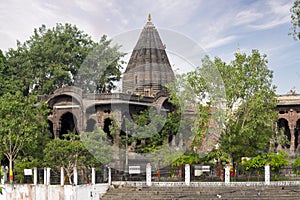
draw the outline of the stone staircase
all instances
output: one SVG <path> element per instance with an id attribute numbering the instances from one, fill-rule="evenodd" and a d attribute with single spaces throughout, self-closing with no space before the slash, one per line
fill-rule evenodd
<path id="1" fill-rule="evenodd" d="M 101 199 L 102 200 L 149 200 L 147 199 L 156 200 L 197 200 L 201 199 L 206 200 L 220 199 L 235 200 L 248 200 L 252 199 L 269 200 L 294 200 L 299 198 L 300 194 L 300 186 L 222 186 L 188 187 L 137 187 L 119 186 L 115 188 L 111 187 Z"/>

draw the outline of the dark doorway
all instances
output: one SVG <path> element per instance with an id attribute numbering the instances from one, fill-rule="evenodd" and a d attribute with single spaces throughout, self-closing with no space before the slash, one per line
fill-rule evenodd
<path id="1" fill-rule="evenodd" d="M 104 125 L 103 130 L 106 134 L 107 133 L 108 138 L 112 143 L 113 141 L 113 136 L 112 136 L 110 131 L 110 127 L 112 124 L 112 120 L 110 118 L 106 118 L 104 121 Z"/>
<path id="2" fill-rule="evenodd" d="M 279 135 L 277 136 L 282 137 L 286 136 L 288 141 L 291 141 L 291 135 L 290 130 L 288 125 L 288 121 L 285 119 L 282 118 L 278 120 L 278 131 Z M 282 147 L 285 148 L 290 148 L 290 144 L 288 143 L 283 143 L 281 142 Z M 285 141 L 282 139 L 281 137 L 281 141 Z"/>
<path id="3" fill-rule="evenodd" d="M 63 114 L 60 120 L 61 125 L 60 127 L 59 138 L 61 138 L 62 139 L 64 134 L 73 133 L 78 134 L 76 126 L 77 124 L 77 120 L 75 116 L 72 113 L 68 112 L 64 114 Z"/>

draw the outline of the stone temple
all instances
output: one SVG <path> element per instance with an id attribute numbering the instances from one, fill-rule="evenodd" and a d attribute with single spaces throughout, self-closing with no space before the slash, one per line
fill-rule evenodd
<path id="1" fill-rule="evenodd" d="M 51 110 L 51 114 L 48 117 L 48 122 L 54 138 L 60 138 L 69 131 L 74 130 L 78 133 L 82 131 L 92 131 L 95 126 L 103 129 L 112 140 L 117 139 L 111 137 L 109 127 L 112 122 L 112 117 L 122 126 L 125 117 L 131 119 L 133 115 L 137 114 L 141 111 L 153 106 L 159 111 L 170 111 L 175 108 L 168 101 L 168 95 L 165 85 L 173 81 L 175 77 L 166 52 L 166 48 L 161 39 L 157 30 L 152 22 L 149 14 L 148 20 L 141 33 L 134 48 L 123 76 L 122 85 L 122 93 L 112 93 L 94 94 L 84 93 L 80 88 L 74 87 L 65 87 L 58 89 L 51 95 L 39 96 L 38 101 L 45 100 Z M 277 139 L 281 140 L 282 136 L 286 137 L 287 144 L 278 144 L 278 141 L 273 141 L 277 146 L 277 150 L 284 149 L 288 150 L 292 153 L 300 154 L 300 96 L 294 92 L 286 95 L 279 95 L 278 100 L 277 109 L 279 114 L 278 116 L 277 131 L 273 129 L 278 135 Z M 284 135 L 280 135 L 278 130 L 282 130 Z M 125 134 L 121 129 L 120 135 Z M 183 141 L 175 142 L 182 144 Z"/>
<path id="2" fill-rule="evenodd" d="M 68 86 L 58 89 L 51 95 L 39 96 L 39 101 L 44 100 L 48 103 L 51 113 L 48 117 L 48 122 L 54 138 L 60 138 L 69 131 L 76 130 L 77 134 L 83 131 L 92 131 L 95 126 L 101 128 L 113 139 L 110 133 L 109 127 L 112 122 L 112 117 L 120 124 L 124 123 L 124 118 L 132 119 L 132 116 L 150 107 L 154 107 L 159 111 L 170 111 L 174 108 L 168 101 L 168 94 L 166 90 L 166 84 L 172 82 L 175 78 L 174 73 L 172 69 L 163 43 L 156 28 L 151 21 L 151 16 L 149 15 L 148 20 L 141 33 L 134 48 L 126 69 L 123 75 L 122 84 L 122 93 L 110 93 L 94 94 L 84 93 L 81 88 Z M 123 130 L 119 134 L 125 134 Z"/>

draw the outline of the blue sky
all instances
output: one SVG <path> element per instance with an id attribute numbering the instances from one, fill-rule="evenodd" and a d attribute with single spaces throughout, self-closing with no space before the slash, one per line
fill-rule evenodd
<path id="1" fill-rule="evenodd" d="M 187 0 L 183 1 L 173 0 L 133 0 L 129 1 L 115 0 L 108 1 L 104 0 L 92 0 L 88 1 L 78 0 L 11 0 L 0 2 L 0 49 L 5 50 L 16 47 L 16 40 L 25 41 L 33 34 L 33 29 L 44 24 L 48 27 L 53 27 L 57 23 L 72 23 L 92 36 L 94 40 L 99 40 L 103 33 L 113 38 L 114 36 L 130 30 L 143 28 L 146 21 L 148 13 L 151 13 L 153 22 L 158 29 L 165 29 L 178 32 L 192 39 L 212 57 L 217 56 L 226 61 L 230 61 L 239 46 L 241 52 L 249 53 L 253 49 L 257 49 L 262 53 L 266 54 L 269 62 L 268 67 L 274 71 L 274 84 L 278 87 L 277 94 L 284 94 L 294 87 L 297 93 L 300 93 L 300 41 L 296 41 L 288 34 L 291 30 L 289 10 L 294 0 L 209 0 Z"/>

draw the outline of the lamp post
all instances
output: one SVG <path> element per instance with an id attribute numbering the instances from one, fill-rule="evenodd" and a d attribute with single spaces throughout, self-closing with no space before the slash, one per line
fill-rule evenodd
<path id="1" fill-rule="evenodd" d="M 127 175 L 128 171 L 128 134 L 127 125 L 126 127 L 126 136 L 125 149 L 126 147 L 125 151 L 126 149 L 125 154 L 125 171 Z"/>
<path id="2" fill-rule="evenodd" d="M 128 133 L 125 115 L 123 115 L 124 122 L 125 126 L 125 132 L 126 136 L 125 141 L 125 170 L 124 168 L 125 176 L 126 180 L 127 180 L 128 168 Z"/>

